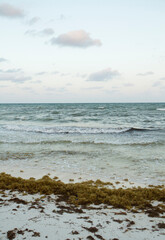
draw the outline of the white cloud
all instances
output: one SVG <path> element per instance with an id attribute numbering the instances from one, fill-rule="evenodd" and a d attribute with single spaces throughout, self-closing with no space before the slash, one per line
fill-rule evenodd
<path id="1" fill-rule="evenodd" d="M 0 81 L 8 81 L 18 83 L 24 83 L 26 81 L 31 80 L 31 77 L 24 76 L 23 71 L 20 69 L 10 69 L 6 70 L 0 70 Z"/>
<path id="2" fill-rule="evenodd" d="M 77 72 L 76 77 L 86 78 L 87 76 L 87 74 L 84 74 L 78 73 Z"/>
<path id="3" fill-rule="evenodd" d="M 0 58 L 0 62 L 4 62 L 8 60 L 4 58 Z"/>
<path id="4" fill-rule="evenodd" d="M 72 83 L 67 83 L 66 86 L 72 86 Z"/>
<path id="5" fill-rule="evenodd" d="M 37 36 L 37 31 L 35 30 L 27 30 L 25 33 L 25 35 L 30 35 L 34 37 Z"/>
<path id="6" fill-rule="evenodd" d="M 97 72 L 95 72 L 89 75 L 89 76 L 87 80 L 88 81 L 107 81 L 111 80 L 116 77 L 120 75 L 121 74 L 117 71 L 114 71 L 110 69 L 112 68 L 108 68 Z"/>
<path id="7" fill-rule="evenodd" d="M 126 87 L 131 87 L 135 85 L 131 83 L 124 83 L 126 84 L 122 84 Z"/>
<path id="8" fill-rule="evenodd" d="M 23 71 L 19 68 L 17 69 L 10 69 L 4 70 L 0 69 L 0 72 L 5 73 L 15 73 Z"/>
<path id="9" fill-rule="evenodd" d="M 55 75 L 60 73 L 58 72 L 60 71 L 53 71 L 52 74 L 56 74 Z"/>
<path id="10" fill-rule="evenodd" d="M 70 75 L 70 73 L 61 73 L 60 76 L 65 77 Z"/>
<path id="11" fill-rule="evenodd" d="M 75 47 L 86 48 L 92 46 L 101 46 L 102 44 L 100 40 L 98 39 L 92 39 L 88 33 L 83 30 L 76 30 L 78 31 L 73 31 L 59 35 L 58 37 L 54 38 L 51 39 L 51 44 L 53 45 L 58 44 L 56 45 L 65 46 Z"/>
<path id="12" fill-rule="evenodd" d="M 4 17 L 13 18 L 19 18 L 24 17 L 24 11 L 9 4 L 7 4 L 3 3 L 5 4 L 0 4 L 0 16 Z"/>
<path id="13" fill-rule="evenodd" d="M 20 76 L 16 77 L 18 76 L 0 74 L 0 81 L 9 81 L 17 83 L 23 83 L 28 80 L 31 80 L 31 77 Z"/>
<path id="14" fill-rule="evenodd" d="M 60 14 L 59 20 L 65 20 L 66 17 L 62 14 Z"/>
<path id="15" fill-rule="evenodd" d="M 153 75 L 155 73 L 151 71 L 147 71 L 149 72 L 142 73 L 138 73 L 137 76 L 144 76 Z"/>
<path id="16" fill-rule="evenodd" d="M 104 88 L 102 87 L 87 87 L 89 88 L 84 88 L 82 89 L 89 90 L 99 90 Z"/>
<path id="17" fill-rule="evenodd" d="M 151 86 L 156 87 L 157 87 L 161 85 L 162 83 L 159 81 L 157 81 Z"/>
<path id="18" fill-rule="evenodd" d="M 163 78 L 160 78 L 160 80 L 165 80 L 165 77 L 161 77 Z"/>
<path id="19" fill-rule="evenodd" d="M 41 33 L 45 35 L 50 35 L 54 34 L 54 30 L 51 28 L 46 28 L 42 30 Z"/>
<path id="20" fill-rule="evenodd" d="M 48 87 L 44 90 L 52 92 L 65 92 L 66 90 L 66 88 L 64 87 L 58 88 Z"/>
<path id="21" fill-rule="evenodd" d="M 39 21 L 41 19 L 38 17 L 34 17 L 29 20 L 29 25 L 33 25 Z"/>
<path id="22" fill-rule="evenodd" d="M 39 84 L 43 82 L 40 80 L 36 80 L 34 81 L 30 81 L 30 83 L 35 84 Z"/>
<path id="23" fill-rule="evenodd" d="M 37 31 L 33 29 L 32 30 L 28 30 L 24 33 L 27 35 L 31 35 L 32 37 L 41 36 L 39 37 L 49 36 L 54 34 L 54 30 L 51 28 L 46 28 L 40 31 Z"/>
<path id="24" fill-rule="evenodd" d="M 20 89 L 24 90 L 32 91 L 34 90 L 30 87 L 24 87 Z"/>
<path id="25" fill-rule="evenodd" d="M 40 72 L 36 73 L 36 75 L 43 75 L 47 73 L 48 72 Z"/>
<path id="26" fill-rule="evenodd" d="M 118 89 L 114 89 L 112 90 L 105 90 L 103 91 L 107 94 L 112 94 L 120 91 Z"/>

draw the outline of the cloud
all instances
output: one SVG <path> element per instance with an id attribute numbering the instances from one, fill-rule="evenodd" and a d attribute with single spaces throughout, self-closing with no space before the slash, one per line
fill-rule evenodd
<path id="1" fill-rule="evenodd" d="M 60 75 L 61 77 L 65 77 L 70 75 L 70 73 L 61 73 Z"/>
<path id="2" fill-rule="evenodd" d="M 60 71 L 53 71 L 52 74 L 56 74 L 55 75 L 60 73 L 58 72 Z"/>
<path id="3" fill-rule="evenodd" d="M 87 74 L 76 73 L 78 74 L 74 75 L 77 77 L 86 78 L 87 76 Z"/>
<path id="4" fill-rule="evenodd" d="M 88 81 L 107 81 L 111 80 L 116 77 L 121 75 L 120 74 L 118 71 L 114 71 L 110 69 L 112 68 L 108 68 L 103 70 L 90 74 L 87 80 Z"/>
<path id="5" fill-rule="evenodd" d="M 9 81 L 17 83 L 23 83 L 28 80 L 31 80 L 31 77 L 20 76 L 20 77 L 15 76 L 11 75 L 12 76 L 7 75 L 3 76 L 5 75 L 0 75 L 0 81 Z"/>
<path id="6" fill-rule="evenodd" d="M 4 62 L 8 60 L 4 58 L 0 58 L 0 62 Z"/>
<path id="7" fill-rule="evenodd" d="M 165 77 L 161 77 L 163 78 L 160 78 L 160 80 L 165 80 Z"/>
<path id="8" fill-rule="evenodd" d="M 36 73 L 36 75 L 43 75 L 47 73 L 48 72 L 40 72 Z"/>
<path id="9" fill-rule="evenodd" d="M 50 92 L 52 91 L 55 92 L 53 91 L 58 92 L 65 92 L 66 90 L 66 88 L 64 87 L 58 88 L 48 87 L 47 86 L 46 91 L 50 91 Z"/>
<path id="10" fill-rule="evenodd" d="M 45 35 L 53 35 L 54 34 L 54 30 L 51 28 L 46 28 L 42 30 L 41 33 Z"/>
<path id="11" fill-rule="evenodd" d="M 34 30 L 27 30 L 25 33 L 25 35 L 30 35 L 34 37 L 38 36 L 42 37 L 45 36 L 49 36 L 54 34 L 54 30 L 51 28 L 46 28 L 40 31 L 37 31 L 33 29 Z"/>
<path id="12" fill-rule="evenodd" d="M 56 91 L 57 89 L 52 87 L 48 87 L 47 86 L 46 91 Z"/>
<path id="13" fill-rule="evenodd" d="M 34 90 L 30 87 L 24 87 L 20 89 L 28 91 L 32 91 Z"/>
<path id="14" fill-rule="evenodd" d="M 159 81 L 155 82 L 152 86 L 153 87 L 157 87 L 161 85 L 162 83 Z"/>
<path id="15" fill-rule="evenodd" d="M 115 90 L 105 90 L 103 91 L 107 94 L 112 94 L 120 91 L 117 89 L 113 89 Z"/>
<path id="16" fill-rule="evenodd" d="M 59 20 L 65 20 L 67 18 L 62 14 L 60 14 Z"/>
<path id="17" fill-rule="evenodd" d="M 13 5 L 7 4 L 0 4 L 0 16 L 4 17 L 13 18 L 20 18 L 24 17 L 24 11 L 18 8 L 11 6 Z"/>
<path id="18" fill-rule="evenodd" d="M 81 89 L 90 90 L 99 90 L 103 88 L 104 87 L 89 87 L 87 88 L 83 88 Z"/>
<path id="19" fill-rule="evenodd" d="M 22 71 L 20 70 L 22 69 L 9 69 L 7 70 L 0 70 L 0 81 L 8 81 L 18 83 L 24 83 L 26 81 L 31 80 L 31 77 L 24 76 Z"/>
<path id="20" fill-rule="evenodd" d="M 126 87 L 131 87 L 135 85 L 131 83 L 124 83 L 126 84 L 122 84 Z"/>
<path id="21" fill-rule="evenodd" d="M 40 80 L 36 80 L 34 81 L 30 81 L 30 83 L 35 84 L 39 84 L 43 82 Z"/>
<path id="22" fill-rule="evenodd" d="M 29 24 L 30 26 L 33 25 L 39 21 L 41 19 L 38 17 L 34 17 L 29 20 Z"/>
<path id="23" fill-rule="evenodd" d="M 66 33 L 62 34 L 55 38 L 55 37 L 50 40 L 51 44 L 54 45 L 66 46 L 75 47 L 85 48 L 93 46 L 100 46 L 102 45 L 100 40 L 98 39 L 92 39 L 88 33 L 83 30 L 76 30 L 78 31 L 73 31 Z"/>
<path id="24" fill-rule="evenodd" d="M 137 76 L 144 76 L 153 75 L 155 73 L 151 71 L 147 71 L 149 72 L 142 73 L 138 73 Z"/>
<path id="25" fill-rule="evenodd" d="M 35 30 L 27 30 L 25 33 L 25 35 L 30 35 L 34 37 L 37 36 L 37 31 Z"/>
<path id="26" fill-rule="evenodd" d="M 5 73 L 14 73 L 21 72 L 23 70 L 20 68 L 16 69 L 10 69 L 4 70 L 0 69 L 0 72 Z"/>

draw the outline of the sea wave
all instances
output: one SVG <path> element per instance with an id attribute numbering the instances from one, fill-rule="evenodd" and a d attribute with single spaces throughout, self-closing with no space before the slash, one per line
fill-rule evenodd
<path id="1" fill-rule="evenodd" d="M 151 131 L 162 130 L 160 129 L 134 128 L 135 127 L 129 128 L 108 128 L 82 127 L 67 126 L 57 127 L 59 126 L 53 127 L 49 127 L 35 126 L 17 125 L 6 125 L 2 127 L 4 128 L 3 129 L 10 131 L 32 132 L 36 133 L 53 134 L 121 134 L 125 133 L 142 132 Z"/>
<path id="2" fill-rule="evenodd" d="M 28 140 L 20 141 L 19 139 L 17 140 L 8 140 L 0 141 L 0 145 L 3 144 L 9 144 L 31 145 L 60 145 L 58 144 L 65 145 L 91 145 L 100 146 L 105 145 L 118 147 L 116 146 L 133 146 L 131 147 L 142 146 L 163 146 L 165 145 L 165 141 L 163 140 L 158 141 L 158 140 L 149 141 L 145 141 L 127 142 L 123 141 L 119 142 L 114 142 L 106 140 L 88 140 L 84 141 L 78 140 L 37 140 L 39 139 L 33 140 Z"/>
<path id="3" fill-rule="evenodd" d="M 0 141 L 0 145 L 4 144 L 21 145 L 65 145 L 88 145 L 101 146 L 105 145 L 114 147 L 121 146 L 130 146 L 134 147 L 139 146 L 163 146 L 165 145 L 165 140 L 153 140 L 149 139 L 144 140 L 140 139 L 133 140 L 133 138 L 131 141 L 129 140 L 118 139 L 118 141 L 114 141 L 113 139 L 106 138 L 98 140 L 97 138 L 94 140 L 90 140 L 86 139 L 86 140 L 81 138 L 75 139 L 56 139 L 58 140 L 50 139 L 45 140 L 39 139 L 27 139 L 21 140 L 18 138 L 19 139 L 12 140 L 10 139 L 6 140 L 2 140 Z"/>
<path id="4" fill-rule="evenodd" d="M 161 111 L 165 111 L 165 108 L 158 108 L 155 110 Z"/>
<path id="5" fill-rule="evenodd" d="M 135 131 L 140 132 L 153 131 L 153 129 L 141 128 L 137 128 L 131 127 L 133 128 L 130 128 L 124 132 L 137 132 Z"/>

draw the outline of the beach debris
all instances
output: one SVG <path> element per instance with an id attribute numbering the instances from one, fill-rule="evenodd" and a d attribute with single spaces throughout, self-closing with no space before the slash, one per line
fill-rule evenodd
<path id="1" fill-rule="evenodd" d="M 88 235 L 90 236 L 87 236 L 87 239 L 90 240 L 95 240 L 92 236 Z"/>
<path id="2" fill-rule="evenodd" d="M 164 230 L 165 226 L 165 223 L 159 223 L 157 224 L 159 228 L 163 228 Z"/>
<path id="3" fill-rule="evenodd" d="M 94 227 L 88 227 L 90 228 L 84 227 L 82 227 L 92 233 L 94 233 L 98 231 L 98 228 Z"/>
<path id="4" fill-rule="evenodd" d="M 7 238 L 10 240 L 12 240 L 16 238 L 17 234 L 22 235 L 24 235 L 25 232 L 31 232 L 32 233 L 32 237 L 40 237 L 40 233 L 33 230 L 27 228 L 23 230 L 20 230 L 16 228 L 12 229 L 14 230 L 9 230 L 7 233 Z"/>
<path id="5" fill-rule="evenodd" d="M 85 207 L 92 208 L 92 204 L 96 205 L 104 204 L 104 207 L 112 206 L 116 208 L 133 211 L 136 212 L 138 209 L 144 211 L 150 217 L 157 217 L 161 214 L 165 212 L 165 188 L 161 186 L 147 187 L 144 188 L 140 187 L 134 188 L 110 188 L 112 183 L 106 182 L 102 182 L 101 180 L 93 181 L 92 180 L 83 182 L 71 183 L 64 183 L 59 180 L 53 179 L 46 175 L 39 179 L 32 178 L 28 179 L 24 179 L 20 177 L 12 177 L 11 175 L 4 173 L 0 173 L 0 189 L 3 190 L 17 191 L 30 194 L 34 194 L 39 193 L 43 195 L 49 195 L 53 194 L 57 197 L 56 199 L 56 203 L 65 202 L 75 206 L 81 206 Z M 15 201 L 16 203 L 27 204 L 27 202 L 18 198 L 14 198 L 10 201 Z M 157 206 L 152 205 L 154 201 L 161 203 Z M 75 211 L 75 209 L 70 209 L 71 211 Z M 63 208 L 63 212 L 67 210 Z"/>
<path id="6" fill-rule="evenodd" d="M 7 238 L 10 240 L 11 240 L 15 239 L 16 235 L 16 230 L 15 229 L 13 230 L 9 230 L 7 233 Z"/>
<path id="7" fill-rule="evenodd" d="M 74 235 L 78 235 L 80 233 L 77 231 L 72 231 L 73 236 Z"/>

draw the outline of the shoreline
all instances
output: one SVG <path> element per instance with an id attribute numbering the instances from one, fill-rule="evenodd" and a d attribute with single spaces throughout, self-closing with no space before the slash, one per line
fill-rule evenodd
<path id="1" fill-rule="evenodd" d="M 30 239 L 34 237 L 37 239 L 44 239 L 48 238 L 53 240 L 56 235 L 56 240 L 67 239 L 125 239 L 164 239 L 164 230 L 165 226 L 164 222 L 165 214 L 165 206 L 161 208 L 162 209 L 159 213 L 157 208 L 153 209 L 160 204 L 158 203 L 165 204 L 163 202 L 151 201 L 151 205 L 146 205 L 146 209 L 137 210 L 132 212 L 130 208 L 126 209 L 105 204 L 92 204 L 88 205 L 76 204 L 66 201 L 65 195 L 63 198 L 59 199 L 56 194 L 41 195 L 37 193 L 32 194 L 28 194 L 24 191 L 20 192 L 16 191 L 12 191 L 8 190 L 0 191 L 0 216 L 1 220 L 0 229 L 1 229 L 0 234 L 2 240 L 9 239 Z M 83 183 L 64 183 L 55 178 L 55 182 L 65 184 L 62 186 L 75 186 L 78 184 L 79 189 Z M 98 190 L 107 187 L 102 181 L 97 187 Z M 49 176 L 46 176 L 45 180 L 49 182 L 50 181 Z M 120 191 L 115 186 L 113 190 Z M 20 178 L 14 179 L 19 183 Z M 21 176 L 21 171 L 18 175 Z M 26 185 L 28 180 L 25 180 Z M 88 185 L 86 189 L 88 190 Z"/>
<path id="2" fill-rule="evenodd" d="M 99 178 L 95 175 L 91 175 L 83 173 L 70 172 L 66 171 L 60 171 L 44 167 L 45 168 L 40 168 L 28 167 L 24 168 L 21 166 L 14 166 L 13 165 L 11 169 L 9 169 L 8 165 L 1 165 L 1 172 L 4 172 L 13 176 L 14 177 L 20 177 L 25 179 L 29 179 L 31 177 L 36 179 L 40 179 L 41 178 L 45 175 L 47 175 L 51 178 L 57 177 L 60 180 L 65 183 L 69 183 L 71 179 L 72 181 L 70 182 L 76 183 L 84 181 L 91 181 L 89 180 L 95 181 L 99 179 L 104 182 L 112 182 L 116 189 L 117 188 L 147 187 L 150 185 L 150 184 L 146 182 L 141 182 L 133 181 L 128 177 L 130 176 L 124 177 L 120 177 L 120 179 L 115 175 L 109 176 L 109 179 L 107 176 Z M 165 186 L 164 182 L 163 181 L 160 185 L 164 185 Z M 159 184 L 151 184 L 153 185 L 155 186 Z"/>

